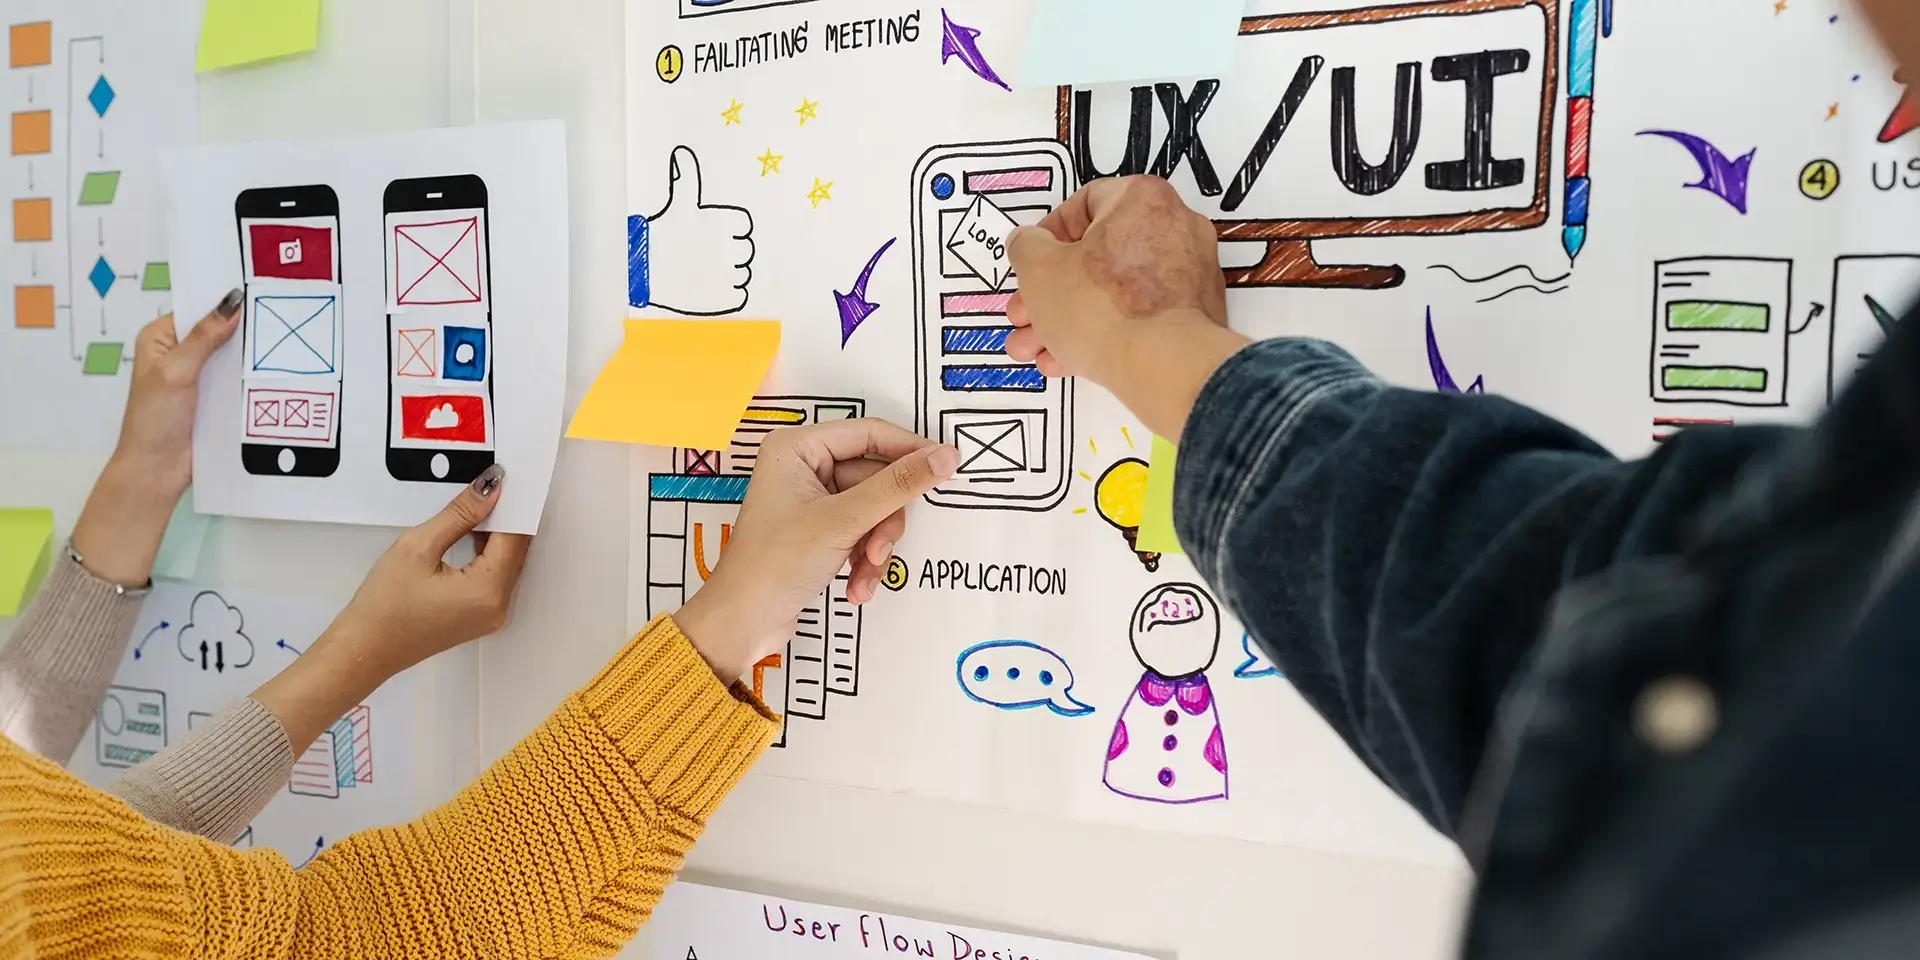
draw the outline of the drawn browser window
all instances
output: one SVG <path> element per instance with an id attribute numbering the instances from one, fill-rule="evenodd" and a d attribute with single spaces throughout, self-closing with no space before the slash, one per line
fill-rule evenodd
<path id="1" fill-rule="evenodd" d="M 1047 510 L 1063 501 L 1071 478 L 1072 380 L 1046 378 L 1034 365 L 1013 361 L 1004 350 L 1011 327 L 1005 312 L 1018 284 L 1005 255 L 1005 237 L 1017 226 L 1037 223 L 1072 192 L 1070 159 L 1063 146 L 1051 140 L 934 147 L 922 156 L 913 178 L 917 431 L 957 448 L 961 457 L 955 478 L 926 496 L 934 505 L 971 509 Z"/>

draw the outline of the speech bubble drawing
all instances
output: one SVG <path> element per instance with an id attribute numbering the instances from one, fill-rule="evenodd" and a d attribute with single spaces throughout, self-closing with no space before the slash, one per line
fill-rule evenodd
<path id="1" fill-rule="evenodd" d="M 1043 706 L 1060 716 L 1077 717 L 1093 713 L 1095 708 L 1074 699 L 1070 692 L 1074 682 L 1071 667 L 1057 654 L 1032 642 L 1017 640 L 1000 640 L 980 643 L 963 650 L 956 661 L 956 679 L 963 692 L 974 701 L 1005 710 L 1024 710 Z"/>
<path id="2" fill-rule="evenodd" d="M 1241 678 L 1282 677 L 1281 673 L 1265 652 L 1253 639 L 1250 633 L 1243 633 L 1242 645 L 1248 659 L 1234 670 L 1234 677 Z"/>

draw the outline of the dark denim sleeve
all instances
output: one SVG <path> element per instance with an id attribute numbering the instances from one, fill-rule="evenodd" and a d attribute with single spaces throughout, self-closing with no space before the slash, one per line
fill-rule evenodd
<path id="1" fill-rule="evenodd" d="M 1382 779 L 1446 835 L 1453 836 L 1503 692 L 1536 643 L 1549 601 L 1561 584 L 1575 538 L 1602 501 L 1624 483 L 1629 470 L 1590 439 L 1546 416 L 1500 398 L 1423 392 L 1388 386 L 1332 343 L 1286 338 L 1251 345 L 1221 366 L 1202 392 L 1182 433 L 1174 518 L 1179 538 L 1198 568 L 1294 685 Z"/>

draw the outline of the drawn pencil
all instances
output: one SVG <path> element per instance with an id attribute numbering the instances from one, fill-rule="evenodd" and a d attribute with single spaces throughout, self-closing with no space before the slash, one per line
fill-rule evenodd
<path id="1" fill-rule="evenodd" d="M 1570 260 L 1577 258 L 1586 240 L 1591 184 L 1589 164 L 1595 63 L 1600 35 L 1601 0 L 1572 0 L 1570 19 L 1571 24 L 1568 51 L 1568 102 L 1565 203 L 1563 213 L 1563 246 Z"/>

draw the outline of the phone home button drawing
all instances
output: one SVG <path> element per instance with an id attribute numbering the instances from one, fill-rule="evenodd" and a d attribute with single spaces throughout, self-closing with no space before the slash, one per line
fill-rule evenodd
<path id="1" fill-rule="evenodd" d="M 282 448 L 277 458 L 277 465 L 282 473 L 292 473 L 297 463 L 297 455 L 292 448 Z"/>
<path id="2" fill-rule="evenodd" d="M 436 453 L 430 462 L 430 469 L 435 479 L 445 479 L 450 470 L 450 463 L 445 453 Z"/>

